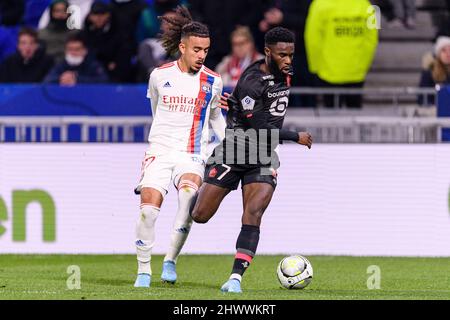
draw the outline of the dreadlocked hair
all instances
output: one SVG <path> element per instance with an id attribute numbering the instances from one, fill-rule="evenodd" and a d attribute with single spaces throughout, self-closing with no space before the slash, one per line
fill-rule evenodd
<path id="1" fill-rule="evenodd" d="M 178 52 L 179 44 L 182 39 L 191 36 L 206 38 L 210 37 L 209 30 L 207 26 L 199 22 L 194 21 L 188 9 L 184 6 L 178 6 L 173 12 L 173 14 L 158 17 L 159 20 L 168 24 L 165 32 L 160 35 L 162 45 L 169 55 L 176 55 Z"/>

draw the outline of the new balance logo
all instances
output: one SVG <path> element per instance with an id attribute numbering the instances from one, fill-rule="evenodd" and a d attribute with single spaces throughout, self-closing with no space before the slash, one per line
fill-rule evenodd
<path id="1" fill-rule="evenodd" d="M 172 87 L 170 83 L 171 82 L 166 82 L 163 87 L 166 88 L 171 88 Z"/>

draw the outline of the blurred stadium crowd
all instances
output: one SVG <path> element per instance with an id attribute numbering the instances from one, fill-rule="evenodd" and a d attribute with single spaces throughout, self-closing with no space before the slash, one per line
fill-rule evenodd
<path id="1" fill-rule="evenodd" d="M 245 68 L 254 61 L 262 57 L 264 33 L 272 27 L 281 25 L 295 32 L 297 39 L 294 86 L 300 87 L 343 88 L 362 88 L 365 84 L 367 74 L 373 63 L 379 42 L 379 32 L 376 19 L 376 12 L 371 10 L 369 0 L 230 0 L 224 1 L 188 0 L 0 0 L 0 83 L 52 83 L 71 86 L 80 83 L 146 83 L 152 69 L 176 58 L 167 55 L 158 41 L 158 34 L 166 27 L 160 24 L 157 16 L 168 15 L 176 5 L 187 5 L 194 18 L 207 24 L 211 29 L 212 45 L 206 64 L 221 74 L 227 87 L 232 88 Z M 418 87 L 430 87 L 450 81 L 450 24 L 447 20 L 442 21 L 434 38 L 434 50 L 423 58 L 423 71 Z M 389 29 L 417 29 L 416 13 L 414 0 L 373 0 L 372 4 L 381 5 Z M 357 95 L 343 95 L 340 102 L 348 107 L 361 107 L 361 97 Z M 314 96 L 303 95 L 295 104 L 315 106 Z M 325 96 L 324 102 L 325 106 L 332 106 L 335 101 L 332 96 Z M 450 10 L 450 1 L 445 2 Z"/>

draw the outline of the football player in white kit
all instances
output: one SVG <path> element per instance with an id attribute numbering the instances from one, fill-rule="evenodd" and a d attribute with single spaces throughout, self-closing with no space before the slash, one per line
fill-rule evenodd
<path id="1" fill-rule="evenodd" d="M 176 264 L 180 252 L 188 236 L 192 223 L 189 213 L 189 208 L 196 193 L 203 180 L 209 136 L 209 124 L 220 140 L 224 139 L 226 124 L 220 108 L 226 108 L 226 97 L 222 95 L 223 84 L 220 76 L 203 65 L 210 46 L 209 30 L 206 26 L 198 22 L 193 21 L 189 12 L 185 7 L 178 7 L 173 14 L 166 15 L 160 18 L 166 24 L 162 36 L 162 43 L 168 53 L 173 54 L 179 51 L 181 55 L 178 60 L 162 66 L 151 73 L 148 90 L 153 116 L 153 121 L 149 137 L 150 145 L 142 165 L 142 177 L 136 190 L 141 196 L 140 213 L 136 228 L 136 243 L 138 266 L 138 275 L 134 287 L 151 287 L 151 255 L 155 240 L 155 225 L 162 203 L 171 183 L 178 189 L 178 208 L 172 233 L 170 247 L 164 260 L 161 278 L 164 282 L 175 283 L 177 279 Z"/>

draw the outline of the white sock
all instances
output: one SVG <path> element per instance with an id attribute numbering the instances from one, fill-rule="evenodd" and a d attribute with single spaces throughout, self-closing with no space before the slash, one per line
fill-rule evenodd
<path id="1" fill-rule="evenodd" d="M 229 279 L 232 280 L 234 279 L 240 281 L 238 282 L 242 282 L 242 276 L 238 274 L 232 274 Z"/>
<path id="2" fill-rule="evenodd" d="M 189 213 L 190 207 L 193 200 L 198 189 L 197 185 L 192 182 L 184 180 L 180 182 L 178 190 L 178 209 L 175 220 L 171 238 L 171 243 L 167 254 L 165 257 L 164 261 L 171 261 L 176 262 L 183 246 L 189 234 L 192 224 L 192 219 Z"/>
<path id="3" fill-rule="evenodd" d="M 150 205 L 143 204 L 141 206 L 140 215 L 136 225 L 136 246 L 138 265 L 138 274 L 144 273 L 152 275 L 151 266 L 151 255 L 155 240 L 155 223 L 157 219 L 160 209 Z"/>

